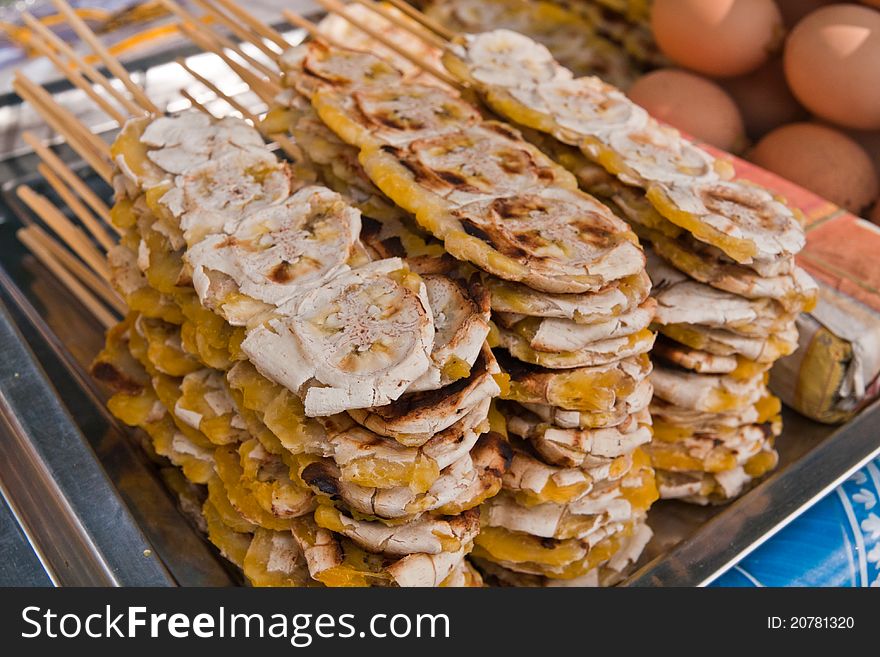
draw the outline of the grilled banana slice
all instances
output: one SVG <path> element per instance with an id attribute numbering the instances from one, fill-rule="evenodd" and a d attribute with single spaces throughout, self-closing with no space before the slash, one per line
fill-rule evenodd
<path id="1" fill-rule="evenodd" d="M 172 185 L 161 186 L 147 193 L 147 199 L 159 217 L 171 216 L 167 223 L 178 226 L 187 244 L 193 246 L 207 236 L 218 233 L 231 233 L 246 214 L 284 202 L 291 194 L 293 185 L 289 167 L 264 148 L 259 151 L 236 152 L 219 159 L 212 159 L 175 177 Z"/>
<path id="2" fill-rule="evenodd" d="M 657 470 L 657 480 L 661 498 L 666 499 L 681 499 L 692 503 L 704 505 L 711 504 L 723 504 L 737 497 L 754 484 L 757 479 L 776 467 L 779 458 L 777 453 L 772 447 L 766 446 L 743 465 L 719 472 L 704 472 L 700 471 L 678 472 L 663 470 Z"/>
<path id="3" fill-rule="evenodd" d="M 464 35 L 457 48 L 454 44 L 444 55 L 444 62 L 455 75 L 461 75 L 465 79 L 471 78 L 484 84 L 506 87 L 528 87 L 544 82 L 572 78 L 572 73 L 558 64 L 551 53 L 546 47 L 523 35 L 511 30 L 498 29 L 476 35 Z M 456 58 L 449 57 L 450 51 Z"/>
<path id="4" fill-rule="evenodd" d="M 310 577 L 305 556 L 289 531 L 275 531 L 270 529 L 259 527 L 255 532 L 243 561 L 243 573 L 252 586 L 267 587 L 293 587 L 312 586 L 316 584 Z"/>
<path id="5" fill-rule="evenodd" d="M 731 433 L 717 438 L 712 435 L 703 434 L 673 442 L 655 441 L 645 448 L 653 464 L 656 469 L 674 472 L 700 471 L 705 472 L 721 472 L 745 465 L 752 457 L 764 449 L 768 437 L 760 425 L 747 425 Z"/>
<path id="6" fill-rule="evenodd" d="M 721 328 L 748 336 L 766 337 L 792 324 L 797 316 L 784 310 L 783 306 L 772 299 L 750 299 L 714 288 L 696 281 L 670 266 L 649 249 L 648 256 L 648 271 L 653 282 L 653 296 L 657 301 L 656 320 L 658 324 L 695 324 L 716 328 Z"/>
<path id="7" fill-rule="evenodd" d="M 727 330 L 687 324 L 670 324 L 659 326 L 659 330 L 665 335 L 691 348 L 723 356 L 740 355 L 749 360 L 770 364 L 782 357 L 792 353 L 798 348 L 798 332 L 795 324 L 789 324 L 767 337 L 743 336 Z"/>
<path id="8" fill-rule="evenodd" d="M 608 468 L 609 472 L 600 478 L 606 478 L 610 476 L 610 468 L 614 460 L 631 453 L 634 449 L 651 441 L 651 417 L 647 409 L 629 416 L 619 426 L 594 429 L 564 429 L 545 422 L 522 407 L 511 407 L 507 413 L 509 432 L 531 443 L 546 462 L 563 467 L 577 467 L 589 469 Z"/>
<path id="9" fill-rule="evenodd" d="M 759 374 L 749 379 L 744 380 L 724 375 L 701 374 L 669 368 L 659 365 L 651 373 L 650 379 L 653 386 L 655 396 L 678 407 L 711 413 L 733 413 L 751 407 L 767 394 L 766 374 Z"/>
<path id="10" fill-rule="evenodd" d="M 555 406 L 570 410 L 597 412 L 613 410 L 619 399 L 625 399 L 634 393 L 636 388 L 651 372 L 651 362 L 646 354 L 619 360 L 606 365 L 566 370 L 554 370 L 528 365 L 512 358 L 505 358 L 499 353 L 501 366 L 510 377 L 507 393 L 502 393 L 502 398 L 523 403 L 535 403 Z"/>
<path id="11" fill-rule="evenodd" d="M 627 312 L 640 305 L 647 299 L 651 286 L 651 282 L 646 272 L 622 278 L 595 292 L 580 294 L 553 294 L 540 292 L 524 285 L 488 275 L 484 276 L 484 284 L 489 289 L 491 309 L 497 313 L 511 313 L 535 317 L 566 319 L 579 323 L 591 324 L 605 320 Z"/>
<path id="12" fill-rule="evenodd" d="M 588 345 L 580 350 L 565 352 L 540 351 L 530 347 L 530 339 L 517 332 L 498 327 L 498 331 L 492 333 L 497 341 L 497 345 L 505 348 L 515 357 L 525 362 L 554 369 L 565 369 L 581 367 L 590 367 L 608 364 L 620 359 L 649 352 L 653 344 L 656 335 L 648 329 L 640 330 L 628 336 L 601 340 Z"/>
<path id="13" fill-rule="evenodd" d="M 457 258 L 468 261 L 499 278 L 522 283 L 539 291 L 553 293 L 574 293 L 597 292 L 617 280 L 637 275 L 644 269 L 644 256 L 633 233 L 603 205 L 588 195 L 572 190 L 549 188 L 533 193 L 521 192 L 515 195 L 468 204 L 451 212 L 459 228 L 445 235 L 445 247 Z"/>
<path id="14" fill-rule="evenodd" d="M 739 355 L 729 356 L 721 356 L 689 347 L 671 340 L 665 336 L 661 335 L 652 352 L 652 356 L 675 366 L 694 372 L 704 374 L 727 375 L 734 379 L 741 380 L 747 380 L 768 372 L 774 363 L 753 361 Z"/>
<path id="15" fill-rule="evenodd" d="M 523 406 L 537 415 L 544 421 L 565 429 L 592 429 L 618 426 L 626 422 L 628 417 L 647 408 L 653 393 L 653 388 L 649 380 L 644 380 L 638 384 L 632 394 L 627 397 L 618 399 L 611 410 L 592 412 L 567 410 L 559 407 L 539 403 L 525 402 Z"/>
<path id="16" fill-rule="evenodd" d="M 435 331 L 434 346 L 431 354 L 432 364 L 424 375 L 410 386 L 407 392 L 417 392 L 437 389 L 468 376 L 479 355 L 490 329 L 488 295 L 475 278 L 467 288 L 460 282 L 449 276 L 434 274 L 423 276 L 434 320 Z"/>
<path id="17" fill-rule="evenodd" d="M 246 214 L 229 234 L 210 235 L 189 249 L 185 257 L 192 269 L 193 285 L 203 304 L 220 312 L 231 325 L 246 325 L 260 306 L 259 302 L 278 307 L 294 297 L 347 269 L 349 261 L 357 254 L 356 247 L 361 226 L 359 212 L 350 206 L 337 194 L 325 188 L 313 186 L 301 189 L 283 202 Z"/>
<path id="18" fill-rule="evenodd" d="M 588 348 L 591 344 L 605 340 L 629 336 L 645 329 L 653 322 L 657 302 L 651 297 L 641 305 L 627 312 L 603 321 L 591 324 L 584 324 L 565 319 L 526 317 L 501 313 L 494 314 L 496 323 L 524 338 L 531 349 L 544 352 L 573 352 Z"/>
<path id="19" fill-rule="evenodd" d="M 510 462 L 510 447 L 498 434 L 488 433 L 480 437 L 470 451 L 443 469 L 429 489 L 423 493 L 415 493 L 408 484 L 387 489 L 365 486 L 343 480 L 339 467 L 324 461 L 316 462 L 303 469 L 302 478 L 317 494 L 341 499 L 347 507 L 360 513 L 389 519 L 412 518 L 426 512 L 433 512 L 450 515 L 475 507 L 498 492 L 501 486 L 501 477 Z"/>
<path id="20" fill-rule="evenodd" d="M 246 425 L 237 410 L 224 376 L 221 371 L 204 368 L 185 375 L 180 385 L 181 395 L 173 409 L 174 414 L 190 426 L 200 431 L 214 444 L 223 445 L 241 442 L 249 437 Z"/>
<path id="21" fill-rule="evenodd" d="M 800 251 L 805 244 L 805 235 L 799 220 L 792 211 L 769 192 L 755 185 L 737 181 L 712 181 L 705 183 L 690 182 L 686 185 L 674 184 L 653 184 L 648 188 L 647 196 L 657 210 L 672 223 L 685 229 L 698 239 L 716 247 L 738 263 L 749 264 L 756 259 L 769 260 L 788 257 Z"/>
<path id="22" fill-rule="evenodd" d="M 672 239 L 654 230 L 636 227 L 637 234 L 651 242 L 653 251 L 676 268 L 686 273 L 698 281 L 718 289 L 751 299 L 769 298 L 777 301 L 789 312 L 808 311 L 814 307 L 818 293 L 817 285 L 805 270 L 792 264 L 791 272 L 769 277 L 761 276 L 749 266 L 740 265 L 725 257 L 720 257 L 718 250 L 683 234 L 679 239 Z"/>
<path id="23" fill-rule="evenodd" d="M 620 582 L 625 572 L 638 560 L 653 534 L 642 518 L 616 535 L 609 538 L 595 546 L 597 556 L 608 557 L 604 562 L 596 558 L 589 559 L 584 565 L 573 562 L 561 571 L 561 575 L 547 576 L 540 573 L 547 569 L 535 564 L 511 563 L 509 568 L 472 554 L 470 558 L 487 578 L 491 584 L 506 586 L 527 587 L 579 587 L 612 586 Z M 483 552 L 478 546 L 474 554 L 479 554 Z M 520 572 L 524 567 L 529 573 Z M 590 567 L 595 561 L 598 565 Z"/>
<path id="24" fill-rule="evenodd" d="M 351 91 L 327 86 L 320 88 L 311 96 L 313 107 L 321 120 L 346 142 L 363 149 L 387 146 L 400 147 L 419 139 L 429 139 L 475 125 L 483 120 L 476 108 L 453 95 L 449 90 L 430 85 L 410 83 L 396 87 L 368 86 Z"/>
<path id="25" fill-rule="evenodd" d="M 753 406 L 726 413 L 710 413 L 676 406 L 658 398 L 653 399 L 650 407 L 656 432 L 667 431 L 676 431 L 684 437 L 698 433 L 724 433 L 744 425 L 774 423 L 779 416 L 781 409 L 781 401 L 773 395 L 767 395 L 756 402 Z"/>
<path id="26" fill-rule="evenodd" d="M 462 546 L 471 542 L 479 531 L 479 512 L 475 509 L 447 518 L 426 515 L 406 523 L 389 525 L 379 521 L 359 520 L 347 515 L 330 504 L 320 504 L 315 513 L 315 521 L 318 526 L 344 536 L 370 552 L 393 556 L 404 556 L 415 553 L 436 555 L 445 552 L 458 552 Z"/>
<path id="27" fill-rule="evenodd" d="M 469 544 L 456 552 L 443 552 L 432 555 L 421 553 L 411 554 L 398 560 L 366 551 L 351 540 L 318 526 L 312 519 L 298 519 L 293 529 L 293 536 L 305 557 L 311 577 L 328 586 L 403 586 L 410 587 L 423 586 L 428 587 L 439 586 L 462 562 L 473 545 Z"/>
<path id="28" fill-rule="evenodd" d="M 467 377 L 459 379 L 440 389 L 406 394 L 390 404 L 367 409 L 352 409 L 348 412 L 357 422 L 382 435 L 389 436 L 406 445 L 420 445 L 436 434 L 467 418 L 469 422 L 482 423 L 489 413 L 489 401 L 501 392 L 496 378 L 501 374 L 500 369 L 490 349 L 483 344 L 480 354 Z"/>
<path id="29" fill-rule="evenodd" d="M 265 153 L 265 143 L 257 130 L 243 121 L 230 117 L 217 120 L 199 111 L 188 111 L 171 116 L 155 118 L 138 118 L 128 121 L 111 148 L 111 155 L 120 172 L 130 180 L 140 190 L 148 189 L 212 160 L 219 160 L 226 156 L 247 152 L 255 154 Z"/>
<path id="30" fill-rule="evenodd" d="M 428 370 L 434 338 L 434 326 L 424 283 L 398 259 L 386 259 L 341 274 L 288 303 L 262 325 L 250 329 L 241 347 L 253 364 L 268 378 L 300 394 L 308 416 L 329 415 L 350 409 L 371 407 L 392 402 Z"/>

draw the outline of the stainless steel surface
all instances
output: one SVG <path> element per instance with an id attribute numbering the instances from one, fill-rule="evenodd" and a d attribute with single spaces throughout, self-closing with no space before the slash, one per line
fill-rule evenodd
<path id="1" fill-rule="evenodd" d="M 166 585 L 172 581 L 165 567 L 153 554 L 152 547 L 127 509 L 21 336 L 5 307 L 0 305 L 0 341 L 4 346 L 0 364 L 0 424 L 4 438 L 0 443 L 0 473 L 5 497 L 41 555 L 43 563 L 54 582 L 63 585 Z"/>
<path id="2" fill-rule="evenodd" d="M 51 198 L 51 192 L 34 174 L 33 156 L 23 155 L 0 161 L 0 180 L 6 180 L 0 206 L 0 295 L 8 303 L 30 346 L 53 382 L 30 394 L 30 408 L 13 409 L 10 423 L 15 430 L 19 411 L 32 421 L 45 420 L 44 408 L 53 408 L 56 420 L 64 420 L 52 434 L 42 434 L 36 463 L 31 463 L 34 480 L 22 479 L 11 497 L 16 512 L 23 505 L 36 520 L 48 518 L 39 499 L 28 500 L 27 487 L 37 484 L 50 493 L 45 502 L 57 505 L 58 518 L 69 522 L 73 538 L 58 535 L 57 540 L 71 542 L 77 558 L 110 583 L 125 583 L 157 577 L 163 584 L 220 585 L 236 582 L 223 561 L 179 512 L 158 477 L 157 468 L 136 446 L 138 434 L 116 423 L 103 406 L 103 395 L 84 371 L 104 341 L 100 326 L 73 300 L 45 269 L 28 257 L 13 235 L 15 228 L 31 218 L 11 192 L 17 182 L 28 181 Z M 738 501 L 724 507 L 700 507 L 674 502 L 658 503 L 650 513 L 650 522 L 655 533 L 643 560 L 644 565 L 627 581 L 628 585 L 706 585 L 738 559 L 748 554 L 880 450 L 873 430 L 880 420 L 880 407 L 873 405 L 851 424 L 838 428 L 821 425 L 786 411 L 786 429 L 777 444 L 782 459 L 778 471 Z M 73 442 L 94 480 L 54 491 L 39 463 L 55 444 Z M 155 101 L 173 110 L 180 106 L 176 91 L 187 82 L 174 65 L 160 65 L 147 71 L 147 85 Z M 189 63 L 213 79 L 229 94 L 248 93 L 235 77 L 224 71 L 213 54 L 192 56 Z M 84 505 L 108 519 L 100 536 L 81 531 L 76 522 Z M 13 430 L 11 439 L 3 438 L 0 451 L 13 447 L 34 457 L 33 442 Z M 28 113 L 19 107 L 0 108 L 0 132 Z M 107 547 L 108 529 L 119 524 L 128 538 L 117 546 Z M 0 148 L 11 156 L 19 154 L 16 132 L 7 132 Z M 196 84 L 187 85 L 200 101 L 211 103 L 212 96 Z M 64 95 L 71 108 L 86 107 L 75 90 Z M 88 182 L 106 197 L 110 190 L 93 176 Z M 57 549 L 49 551 L 43 561 L 53 564 L 62 556 Z M 39 553 L 47 537 L 30 532 Z M 105 127 L 100 117 L 83 116 L 96 129 Z M 146 560 L 136 549 L 148 545 L 155 558 Z M 112 563 L 102 550 L 119 548 Z M 257 110 L 260 104 L 247 94 L 242 99 Z M 5 483 L 10 476 L 0 462 L 0 479 Z M 0 392 L 6 395 L 4 385 L 12 382 L 0 378 Z M 62 402 L 72 414 L 64 413 Z"/>
<path id="3" fill-rule="evenodd" d="M 53 582 L 42 563 L 42 558 L 35 547 L 31 542 L 24 529 L 2 495 L 0 495 L 0 553 L 3 557 L 0 561 L 0 587 L 15 586 L 52 586 Z"/>

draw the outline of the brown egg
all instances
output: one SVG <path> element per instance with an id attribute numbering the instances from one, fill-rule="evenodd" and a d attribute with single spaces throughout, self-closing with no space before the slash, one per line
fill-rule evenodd
<path id="1" fill-rule="evenodd" d="M 740 149 L 744 144 L 744 131 L 742 119 L 735 103 L 723 89 L 712 81 L 681 70 L 665 69 L 649 73 L 636 81 L 628 91 L 629 97 L 647 110 L 656 118 L 684 131 L 694 137 L 724 150 L 732 151 Z"/>
<path id="2" fill-rule="evenodd" d="M 655 38 L 662 51 L 671 59 L 683 67 L 714 77 L 730 77 L 749 73 L 761 65 L 779 44 L 783 33 L 782 18 L 773 0 L 654 0 L 651 22 Z"/>
<path id="3" fill-rule="evenodd" d="M 866 218 L 875 224 L 880 225 L 880 201 L 878 201 L 873 207 L 871 211 Z"/>
<path id="4" fill-rule="evenodd" d="M 785 73 L 791 90 L 802 104 L 818 116 L 838 125 L 867 130 L 880 128 L 880 12 L 859 5 L 843 4 L 819 9 L 802 20 L 791 33 L 785 46 L 784 59 Z"/>
<path id="5" fill-rule="evenodd" d="M 807 118 L 807 113 L 790 92 L 786 81 L 781 58 L 775 58 L 752 73 L 724 81 L 722 85 L 736 103 L 742 116 L 747 134 L 753 139 L 757 139 L 778 126 Z"/>
<path id="6" fill-rule="evenodd" d="M 843 129 L 842 131 L 861 146 L 866 152 L 872 161 L 879 179 L 880 177 L 880 131 L 861 131 L 849 129 Z"/>
<path id="7" fill-rule="evenodd" d="M 830 4 L 836 0 L 776 0 L 777 5 L 782 15 L 784 24 L 789 27 L 792 27 L 803 18 L 817 9 Z"/>
<path id="8" fill-rule="evenodd" d="M 838 130 L 812 123 L 795 123 L 778 128 L 767 135 L 752 149 L 748 156 L 750 160 L 762 167 L 778 174 L 855 213 L 863 212 L 878 196 L 878 179 L 870 158 L 861 146 Z"/>

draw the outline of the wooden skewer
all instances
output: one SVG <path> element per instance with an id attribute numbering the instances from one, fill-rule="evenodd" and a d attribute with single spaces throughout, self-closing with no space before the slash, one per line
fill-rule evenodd
<path id="1" fill-rule="evenodd" d="M 39 112 L 49 115 L 62 125 L 56 130 L 66 138 L 80 143 L 91 150 L 95 155 L 108 161 L 110 160 L 110 150 L 109 145 L 83 125 L 72 113 L 60 104 L 41 86 L 33 82 L 16 71 L 14 78 L 14 84 L 17 92 L 21 91 Z"/>
<path id="2" fill-rule="evenodd" d="M 102 305 L 98 299 L 65 268 L 61 264 L 56 258 L 25 229 L 20 229 L 17 234 L 19 238 L 37 259 L 59 279 L 62 283 L 95 317 L 106 330 L 117 324 L 117 319 Z"/>
<path id="3" fill-rule="evenodd" d="M 31 43 L 38 51 L 49 59 L 59 72 L 63 75 L 75 86 L 85 93 L 109 116 L 121 125 L 128 118 L 116 108 L 105 98 L 96 92 L 92 85 L 77 69 L 63 61 L 53 49 L 48 46 L 46 42 L 39 39 L 33 39 Z"/>
<path id="4" fill-rule="evenodd" d="M 456 34 L 438 22 L 413 7 L 403 0 L 386 0 L 392 5 L 417 22 L 447 41 L 450 41 L 457 36 Z"/>
<path id="5" fill-rule="evenodd" d="M 243 104 L 224 93 L 213 83 L 186 64 L 185 60 L 179 57 L 176 61 L 182 68 L 201 84 L 211 91 L 217 97 L 221 99 L 240 113 L 242 117 L 252 122 L 255 127 L 259 127 L 260 122 L 258 117 L 250 112 Z"/>
<path id="6" fill-rule="evenodd" d="M 106 77 L 90 64 L 78 56 L 70 46 L 27 12 L 22 12 L 22 18 L 29 27 L 41 36 L 50 47 L 67 58 L 72 66 L 78 70 L 82 71 L 84 75 L 94 83 L 100 86 L 122 107 L 132 116 L 144 114 L 144 110 L 114 87 Z"/>
<path id="7" fill-rule="evenodd" d="M 214 0 L 221 6 L 234 16 L 246 24 L 256 33 L 278 46 L 282 51 L 287 49 L 291 46 L 279 33 L 243 9 L 233 0 Z"/>
<path id="8" fill-rule="evenodd" d="M 254 73 L 234 60 L 216 43 L 188 25 L 184 23 L 179 27 L 194 43 L 204 50 L 214 53 L 222 59 L 263 101 L 269 103 L 280 91 L 280 87 L 275 85 L 270 82 L 259 77 Z"/>
<path id="9" fill-rule="evenodd" d="M 138 104 L 150 114 L 159 115 L 160 111 L 149 99 L 141 88 L 132 81 L 126 69 L 109 52 L 97 38 L 87 25 L 75 12 L 65 0 L 51 0 L 55 6 L 75 31 L 91 48 L 104 64 L 124 85 Z"/>
<path id="10" fill-rule="evenodd" d="M 75 251 L 80 258 L 105 280 L 109 281 L 110 277 L 109 269 L 104 257 L 94 246 L 83 231 L 77 227 L 62 213 L 44 197 L 38 194 L 28 187 L 21 185 L 15 189 L 18 197 L 66 243 Z"/>
<path id="11" fill-rule="evenodd" d="M 392 13 L 388 7 L 380 4 L 371 0 L 352 0 L 365 7 L 383 18 L 394 25 L 437 48 L 441 50 L 445 48 L 447 42 L 441 39 L 434 33 L 428 30 L 422 25 L 411 19 L 407 21 Z"/>
<path id="12" fill-rule="evenodd" d="M 112 223 L 109 208 L 98 195 L 94 192 L 49 148 L 43 144 L 41 140 L 30 132 L 23 132 L 22 139 L 31 147 L 41 160 L 71 188 L 75 191 L 78 195 L 94 212 L 117 232 L 121 234 L 121 230 Z"/>
<path id="13" fill-rule="evenodd" d="M 262 62 L 244 52 L 239 46 L 229 39 L 211 30 L 201 21 L 183 8 L 173 0 L 160 0 L 164 5 L 184 22 L 192 31 L 199 31 L 206 39 L 210 39 L 216 42 L 222 47 L 233 52 L 249 65 L 258 70 L 273 84 L 280 85 L 280 75 Z"/>
<path id="14" fill-rule="evenodd" d="M 273 61 L 278 57 L 279 53 L 266 45 L 263 39 L 257 34 L 242 26 L 217 7 L 205 0 L 193 0 L 196 5 L 203 9 L 203 10 L 229 29 L 235 36 L 243 42 L 251 43 Z"/>
<path id="15" fill-rule="evenodd" d="M 13 82 L 13 89 L 38 111 L 52 128 L 66 138 L 71 147 L 109 184 L 112 179 L 112 167 L 108 164 L 109 156 L 109 147 L 97 137 L 85 129 L 70 112 L 58 105 L 43 88 L 18 75 Z"/>
<path id="16" fill-rule="evenodd" d="M 74 213 L 84 226 L 105 250 L 109 250 L 115 245 L 115 241 L 99 221 L 53 171 L 46 164 L 42 163 L 36 168 L 64 202 Z"/>
<path id="17" fill-rule="evenodd" d="M 315 39 L 323 42 L 337 48 L 345 48 L 345 46 L 328 35 L 321 32 L 315 24 L 296 13 L 286 9 L 282 11 L 283 17 L 292 24 L 303 29 Z"/>
<path id="18" fill-rule="evenodd" d="M 22 229 L 32 235 L 34 239 L 39 242 L 69 271 L 79 280 L 96 294 L 112 308 L 122 315 L 127 313 L 127 304 L 111 286 L 86 266 L 59 242 L 54 239 L 39 226 L 33 225 Z"/>
<path id="19" fill-rule="evenodd" d="M 191 94 L 185 89 L 180 89 L 179 91 L 180 95 L 189 101 L 192 107 L 202 112 L 210 117 L 215 118 L 214 114 L 209 111 L 206 106 L 201 103 Z"/>
<path id="20" fill-rule="evenodd" d="M 337 0 L 317 0 L 323 7 L 346 20 L 352 25 L 383 45 L 420 68 L 429 73 L 441 81 L 455 88 L 461 88 L 460 84 L 452 77 L 432 64 L 413 54 L 382 34 L 368 26 L 358 19 L 354 18 L 347 13 L 344 6 Z"/>

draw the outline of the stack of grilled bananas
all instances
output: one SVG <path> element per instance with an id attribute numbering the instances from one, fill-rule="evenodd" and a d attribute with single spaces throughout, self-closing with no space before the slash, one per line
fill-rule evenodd
<path id="1" fill-rule="evenodd" d="M 579 75 L 596 75 L 614 85 L 624 89 L 648 69 L 669 64 L 659 52 L 651 34 L 649 22 L 649 6 L 647 2 L 626 2 L 583 0 L 433 0 L 423 3 L 425 13 L 456 33 L 475 33 L 496 29 L 507 29 L 524 34 L 545 45 L 559 62 Z"/>
<path id="2" fill-rule="evenodd" d="M 652 246 L 647 260 L 657 306 L 656 326 L 662 335 L 655 348 L 653 419 L 656 439 L 648 449 L 656 466 L 661 496 L 704 504 L 730 500 L 778 463 L 773 443 L 781 428 L 780 403 L 767 389 L 767 373 L 774 361 L 797 348 L 796 315 L 815 302 L 816 284 L 795 264 L 794 256 L 806 243 L 799 217 L 780 200 L 756 185 L 732 179 L 732 167 L 682 138 L 677 131 L 659 124 L 617 89 L 595 77 L 577 77 L 556 62 L 548 50 L 521 34 L 499 30 L 460 38 L 445 51 L 444 62 L 451 73 L 472 85 L 496 112 L 534 131 L 537 142 L 576 172 L 582 186 L 597 195 L 630 223 L 638 235 Z"/>

